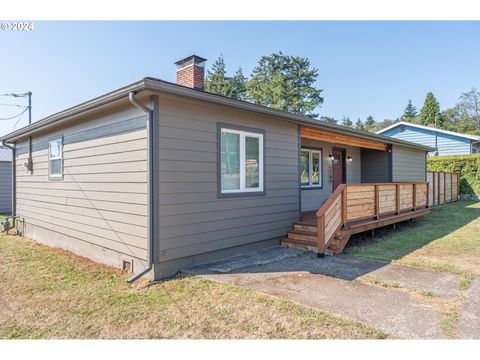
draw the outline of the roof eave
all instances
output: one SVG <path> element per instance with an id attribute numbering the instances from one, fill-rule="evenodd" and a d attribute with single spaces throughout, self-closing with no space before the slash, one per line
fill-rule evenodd
<path id="1" fill-rule="evenodd" d="M 0 142 L 10 143 L 30 135 L 38 131 L 47 129 L 50 127 L 57 126 L 89 111 L 94 110 L 101 106 L 106 105 L 115 101 L 120 100 L 127 96 L 129 92 L 133 91 L 137 92 L 142 91 L 145 87 L 144 79 L 121 88 L 82 103 L 57 113 L 51 115 L 18 130 L 0 137 Z"/>
<path id="2" fill-rule="evenodd" d="M 0 138 L 4 142 L 13 142 L 18 139 L 28 136 L 38 131 L 47 129 L 54 126 L 64 123 L 99 107 L 124 98 L 132 91 L 138 92 L 146 90 L 157 92 L 162 92 L 211 102 L 249 111 L 260 113 L 281 118 L 288 121 L 315 128 L 324 129 L 336 133 L 344 134 L 346 133 L 356 137 L 388 144 L 394 144 L 419 149 L 426 151 L 434 151 L 435 149 L 430 147 L 401 140 L 378 134 L 369 133 L 359 130 L 325 122 L 305 116 L 292 114 L 287 112 L 226 97 L 186 87 L 171 83 L 158 79 L 148 77 L 141 80 L 85 102 L 50 116 Z"/>

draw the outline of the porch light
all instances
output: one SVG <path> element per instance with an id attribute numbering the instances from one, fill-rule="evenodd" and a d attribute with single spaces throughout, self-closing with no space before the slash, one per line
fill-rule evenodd
<path id="1" fill-rule="evenodd" d="M 330 153 L 328 157 L 332 162 L 334 160 L 334 156 L 331 154 Z"/>
<path id="2" fill-rule="evenodd" d="M 348 162 L 352 162 L 353 160 L 354 159 L 350 156 L 347 156 L 347 160 Z"/>

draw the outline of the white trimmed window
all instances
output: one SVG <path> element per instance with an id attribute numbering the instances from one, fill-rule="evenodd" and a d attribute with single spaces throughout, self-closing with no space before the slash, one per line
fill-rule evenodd
<path id="1" fill-rule="evenodd" d="M 49 141 L 49 179 L 63 179 L 63 143 L 62 138 L 60 138 Z"/>
<path id="2" fill-rule="evenodd" d="M 302 187 L 322 187 L 322 150 L 302 149 L 301 152 L 301 172 L 300 179 Z"/>
<path id="3" fill-rule="evenodd" d="M 221 194 L 239 193 L 263 192 L 264 175 L 263 146 L 264 137 L 263 133 L 250 132 L 226 128 L 221 128 L 220 141 L 220 170 Z"/>

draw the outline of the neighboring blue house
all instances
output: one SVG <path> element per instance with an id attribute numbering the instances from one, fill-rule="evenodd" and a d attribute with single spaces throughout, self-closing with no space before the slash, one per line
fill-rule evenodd
<path id="1" fill-rule="evenodd" d="M 480 153 L 480 136 L 459 133 L 431 127 L 424 126 L 406 122 L 398 122 L 377 132 L 379 134 L 402 140 L 413 142 L 419 144 L 436 148 L 435 152 L 429 154 L 435 156 Z"/>

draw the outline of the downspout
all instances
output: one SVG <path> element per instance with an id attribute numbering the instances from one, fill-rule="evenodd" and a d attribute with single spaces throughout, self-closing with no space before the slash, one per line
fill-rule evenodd
<path id="1" fill-rule="evenodd" d="M 12 216 L 16 216 L 16 148 L 15 146 L 11 146 L 2 141 L 2 145 L 12 150 Z"/>
<path id="2" fill-rule="evenodd" d="M 153 269 L 154 250 L 154 216 L 153 212 L 155 199 L 154 194 L 154 179 L 155 175 L 153 170 L 154 168 L 154 148 L 153 144 L 154 138 L 153 134 L 154 110 L 139 101 L 135 97 L 136 93 L 132 91 L 129 94 L 129 99 L 132 104 L 146 113 L 148 113 L 147 127 L 148 145 L 148 169 L 147 173 L 148 191 L 148 206 L 147 204 L 148 212 L 148 229 L 147 252 L 148 259 L 147 260 L 147 268 L 139 273 L 132 276 L 126 281 L 130 284 L 142 277 Z"/>

